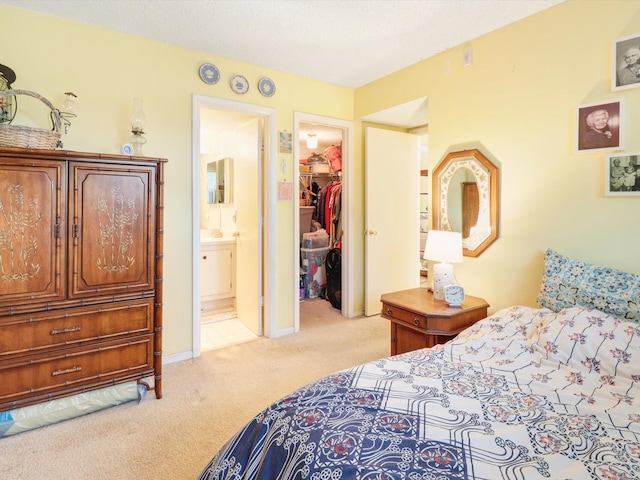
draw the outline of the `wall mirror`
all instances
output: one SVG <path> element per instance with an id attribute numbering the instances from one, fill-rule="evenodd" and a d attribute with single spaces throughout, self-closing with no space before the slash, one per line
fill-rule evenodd
<path id="1" fill-rule="evenodd" d="M 207 162 L 207 204 L 230 203 L 233 201 L 233 183 L 232 179 L 233 173 L 233 158 L 225 158 L 215 161 Z"/>
<path id="2" fill-rule="evenodd" d="M 433 229 L 462 232 L 463 240 L 463 252 L 465 256 L 477 257 L 498 238 L 498 168 L 479 151 L 475 149 L 449 153 L 437 167 L 432 175 L 433 203 Z"/>

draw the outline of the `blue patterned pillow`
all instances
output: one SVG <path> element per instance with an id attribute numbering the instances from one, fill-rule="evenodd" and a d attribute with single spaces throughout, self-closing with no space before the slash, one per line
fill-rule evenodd
<path id="1" fill-rule="evenodd" d="M 542 285 L 537 300 L 539 305 L 557 312 L 565 308 L 580 306 L 596 309 L 628 321 L 640 323 L 640 276 L 628 273 L 612 268 L 608 268 L 577 261 L 549 249 L 545 253 Z"/>

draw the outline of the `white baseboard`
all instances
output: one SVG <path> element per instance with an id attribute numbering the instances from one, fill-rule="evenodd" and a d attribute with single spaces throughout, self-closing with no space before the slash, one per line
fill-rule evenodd
<path id="1" fill-rule="evenodd" d="M 163 355 L 162 362 L 163 365 L 167 364 L 180 362 L 194 358 L 193 351 L 186 351 L 178 353 L 169 355 Z"/>

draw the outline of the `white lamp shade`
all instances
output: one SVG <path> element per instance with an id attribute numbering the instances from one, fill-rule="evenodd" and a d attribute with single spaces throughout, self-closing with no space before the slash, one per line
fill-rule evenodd
<path id="1" fill-rule="evenodd" d="M 452 263 L 459 263 L 463 262 L 462 236 L 460 232 L 441 231 L 437 230 L 432 230 L 428 232 L 423 258 L 429 260 L 440 263 L 433 265 L 433 290 L 435 300 L 444 300 L 443 287 L 455 283 L 455 277 Z"/>
<path id="2" fill-rule="evenodd" d="M 428 233 L 423 257 L 427 260 L 446 263 L 463 263 L 462 235 L 460 232 L 455 232 L 435 230 L 430 230 Z"/>

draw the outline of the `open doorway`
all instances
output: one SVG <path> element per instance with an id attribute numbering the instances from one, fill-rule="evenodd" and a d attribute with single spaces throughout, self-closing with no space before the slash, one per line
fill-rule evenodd
<path id="1" fill-rule="evenodd" d="M 193 115 L 193 286 L 193 357 L 198 356 L 203 349 L 222 346 L 262 335 L 270 331 L 270 307 L 273 303 L 264 290 L 263 273 L 268 267 L 269 232 L 263 232 L 264 218 L 270 214 L 264 199 L 265 186 L 269 184 L 270 173 L 265 158 L 269 158 L 273 135 L 270 125 L 275 119 L 275 113 L 269 109 L 206 97 L 194 96 Z M 214 343 L 206 335 L 226 336 L 229 338 L 216 338 Z M 219 328 L 218 322 L 226 322 L 225 328 Z"/>
<path id="2" fill-rule="evenodd" d="M 295 161 L 294 174 L 298 177 L 294 184 L 296 217 L 294 230 L 295 244 L 301 247 L 294 252 L 295 264 L 299 269 L 294 288 L 294 296 L 299 307 L 304 302 L 321 302 L 323 308 L 335 309 L 347 318 L 357 315 L 353 310 L 353 259 L 353 225 L 349 220 L 352 216 L 352 202 L 349 196 L 353 167 L 353 123 L 301 113 L 295 113 L 294 118 L 294 157 Z M 333 248 L 340 248 L 340 272 L 326 272 L 326 256 Z M 327 282 L 335 282 L 337 276 L 340 292 L 339 303 L 329 301 L 327 297 Z M 301 308 L 296 308 L 295 313 L 295 331 L 299 331 Z"/>

